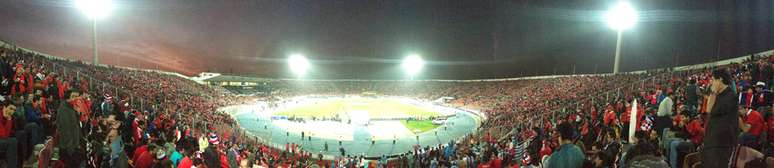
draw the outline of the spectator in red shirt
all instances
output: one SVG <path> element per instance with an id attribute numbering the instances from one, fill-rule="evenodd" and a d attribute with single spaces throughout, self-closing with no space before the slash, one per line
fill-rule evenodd
<path id="1" fill-rule="evenodd" d="M 131 159 L 134 161 L 135 161 L 139 160 L 140 156 L 144 153 L 148 151 L 148 145 L 143 145 L 139 147 L 134 150 L 133 155 Z"/>
<path id="2" fill-rule="evenodd" d="M 182 158 L 180 162 L 177 166 L 177 168 L 189 168 L 193 166 L 193 162 L 190 158 L 188 153 L 191 153 L 188 151 L 186 151 L 186 153 L 184 157 Z"/>
<path id="3" fill-rule="evenodd" d="M 149 145 L 148 148 L 148 150 L 139 155 L 139 157 L 135 160 L 134 161 L 134 167 L 137 168 L 150 168 L 152 167 L 154 163 L 155 151 L 156 151 L 155 146 L 151 145 Z"/>
<path id="4" fill-rule="evenodd" d="M 760 113 L 750 108 L 745 108 L 739 105 L 740 123 L 740 127 L 743 131 L 743 135 L 740 144 L 747 145 L 751 147 L 756 147 L 755 143 L 760 139 L 760 136 L 763 131 L 765 126 L 765 122 L 762 117 Z"/>
<path id="5" fill-rule="evenodd" d="M 604 116 L 603 121 L 604 125 L 609 127 L 617 124 L 617 117 L 615 113 L 612 109 L 613 108 L 608 108 Z"/>
<path id="6" fill-rule="evenodd" d="M 2 110 L 2 116 L 0 116 L 0 151 L 4 151 L 6 155 L 4 159 L 8 167 L 18 167 L 18 152 L 17 145 L 18 141 L 15 137 L 11 137 L 13 130 L 13 114 L 16 110 L 15 106 L 11 104 L 5 103 L 6 104 Z"/>

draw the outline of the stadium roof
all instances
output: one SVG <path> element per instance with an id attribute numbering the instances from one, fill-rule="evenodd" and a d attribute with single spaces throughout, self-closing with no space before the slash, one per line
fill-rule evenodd
<path id="1" fill-rule="evenodd" d="M 220 75 L 218 76 L 203 80 L 203 81 L 210 82 L 263 82 L 273 80 L 275 79 L 260 78 L 252 77 L 235 76 L 231 75 L 230 75 Z"/>

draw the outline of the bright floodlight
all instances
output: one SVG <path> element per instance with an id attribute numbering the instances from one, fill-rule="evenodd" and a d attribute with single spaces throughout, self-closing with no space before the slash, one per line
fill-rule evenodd
<path id="1" fill-rule="evenodd" d="M 309 68 L 310 66 L 309 62 L 306 57 L 301 54 L 294 54 L 290 56 L 288 60 L 288 64 L 292 72 L 297 76 L 303 76 Z"/>
<path id="2" fill-rule="evenodd" d="M 638 17 L 637 11 L 626 1 L 620 1 L 610 8 L 605 17 L 609 26 L 613 29 L 619 31 L 627 29 L 633 27 L 637 21 Z"/>
<path id="3" fill-rule="evenodd" d="M 422 69 L 424 65 L 424 61 L 420 56 L 416 54 L 412 54 L 407 57 L 403 60 L 402 65 L 403 69 L 407 72 L 408 75 L 412 76 L 412 77 L 417 75 Z"/>
<path id="4" fill-rule="evenodd" d="M 98 20 L 106 17 L 109 15 L 113 8 L 113 4 L 111 0 L 76 0 L 75 4 L 78 9 L 85 15 L 91 19 L 96 20 Z"/>

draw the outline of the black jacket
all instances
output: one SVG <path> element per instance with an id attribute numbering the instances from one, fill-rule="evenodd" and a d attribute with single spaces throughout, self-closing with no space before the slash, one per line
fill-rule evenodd
<path id="1" fill-rule="evenodd" d="M 203 158 L 206 166 L 209 168 L 219 168 L 221 167 L 221 163 L 220 156 L 217 150 L 213 145 L 209 145 L 205 150 L 203 154 Z"/>
<path id="2" fill-rule="evenodd" d="M 80 140 L 81 136 L 79 120 L 79 115 L 67 101 L 62 101 L 57 111 L 56 118 L 56 127 L 59 132 L 59 141 L 57 144 L 60 149 L 76 149 L 80 148 Z"/>
<path id="3" fill-rule="evenodd" d="M 699 95 L 698 96 L 699 88 L 694 84 L 690 84 L 692 85 L 688 85 L 685 89 L 685 100 L 686 100 L 685 104 L 688 105 L 698 105 Z"/>
<path id="4" fill-rule="evenodd" d="M 738 99 L 732 92 L 730 87 L 727 88 L 718 95 L 709 115 L 708 123 L 705 135 L 703 139 L 705 149 L 706 148 L 731 148 L 738 144 L 738 140 L 737 138 L 740 133 L 739 122 L 738 107 L 737 103 Z"/>

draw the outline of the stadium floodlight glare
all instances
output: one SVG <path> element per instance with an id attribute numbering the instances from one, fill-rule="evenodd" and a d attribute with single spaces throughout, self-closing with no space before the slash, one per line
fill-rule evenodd
<path id="1" fill-rule="evenodd" d="M 611 28 L 618 31 L 629 29 L 635 25 L 638 19 L 638 15 L 636 10 L 626 1 L 620 1 L 610 8 L 605 17 L 608 25 Z"/>
<path id="2" fill-rule="evenodd" d="M 301 54 L 292 54 L 288 59 L 288 65 L 293 73 L 297 76 L 300 77 L 305 75 L 310 66 L 309 62 L 305 56 Z"/>
<path id="3" fill-rule="evenodd" d="M 410 77 L 413 77 L 417 75 L 422 69 L 425 63 L 423 59 L 417 54 L 411 54 L 403 60 L 402 65 L 403 68 Z"/>
<path id="4" fill-rule="evenodd" d="M 91 19 L 96 20 L 102 19 L 108 16 L 110 16 L 109 15 L 113 8 L 113 4 L 111 0 L 76 0 L 75 4 L 78 9 L 85 15 Z"/>
<path id="5" fill-rule="evenodd" d="M 92 38 L 93 56 L 92 65 L 98 65 L 99 61 L 98 61 L 97 36 L 97 21 L 104 18 L 108 16 L 113 9 L 113 4 L 112 0 L 75 0 L 75 5 L 81 12 L 92 20 Z"/>
<path id="6" fill-rule="evenodd" d="M 621 0 L 616 4 L 609 9 L 605 16 L 608 26 L 613 29 L 617 31 L 617 37 L 615 54 L 613 70 L 613 74 L 617 74 L 619 72 L 620 58 L 620 54 L 622 39 L 622 34 L 623 30 L 628 29 L 632 27 L 636 24 L 638 17 L 637 11 L 625 0 Z"/>

